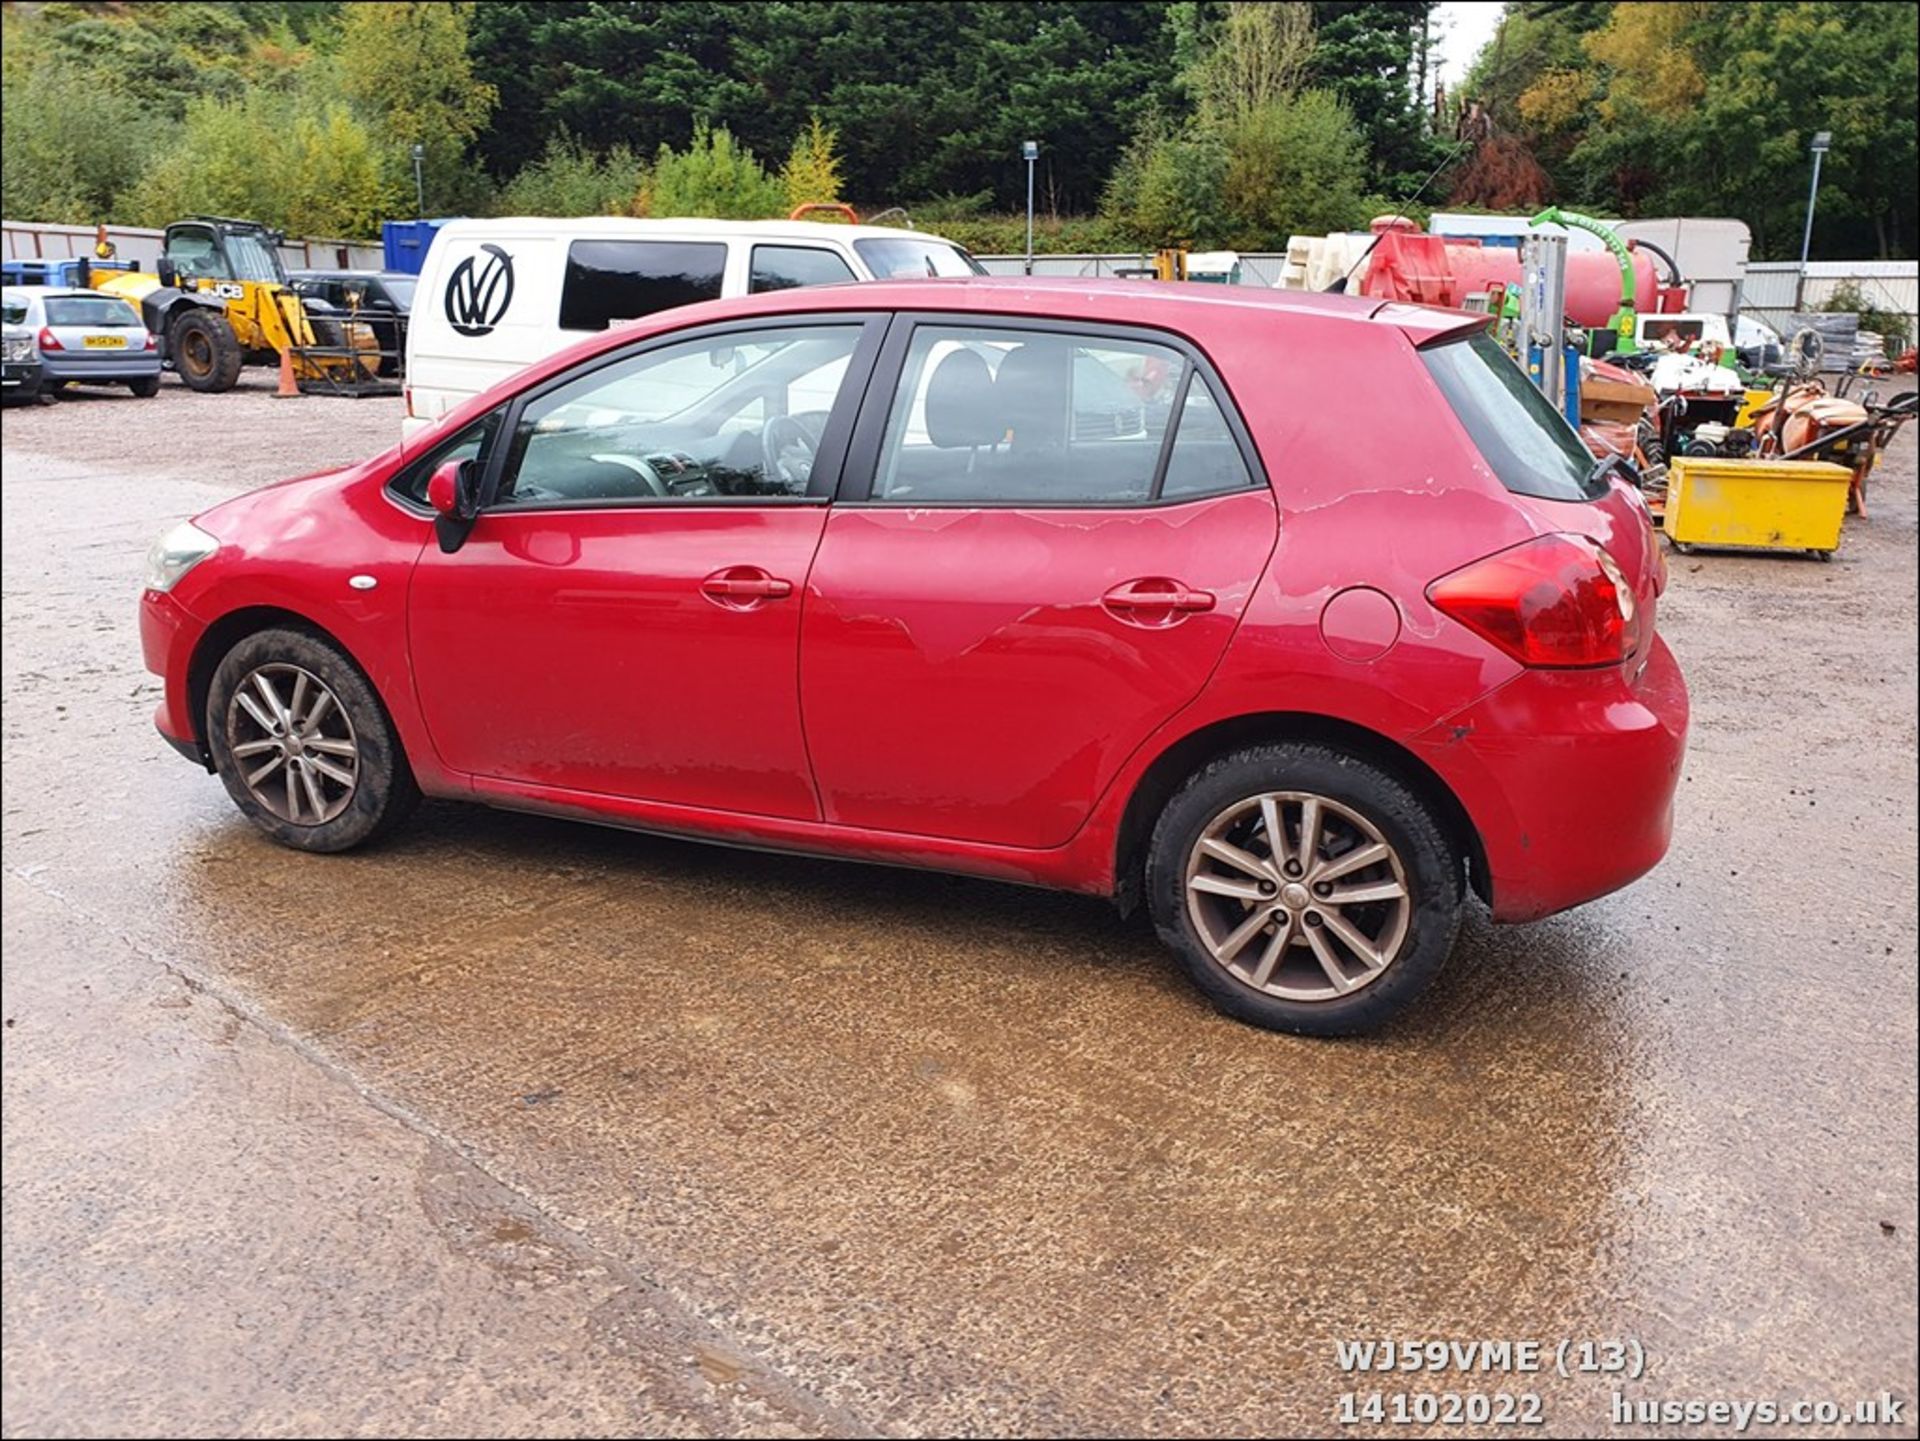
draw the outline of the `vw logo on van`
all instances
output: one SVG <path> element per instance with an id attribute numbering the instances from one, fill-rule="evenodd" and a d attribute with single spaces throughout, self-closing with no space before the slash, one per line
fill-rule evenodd
<path id="1" fill-rule="evenodd" d="M 504 316 L 512 300 L 514 285 L 513 263 L 510 255 L 496 244 L 483 244 L 480 253 L 468 256 L 453 271 L 445 291 L 444 306 L 447 319 L 458 334 L 471 337 L 483 336 L 491 332 Z"/>

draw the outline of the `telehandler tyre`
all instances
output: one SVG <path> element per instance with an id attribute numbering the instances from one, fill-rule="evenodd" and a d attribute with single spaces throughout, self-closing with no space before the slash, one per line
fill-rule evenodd
<path id="1" fill-rule="evenodd" d="M 232 389 L 238 381 L 243 359 L 242 350 L 229 322 L 221 315 L 206 309 L 189 309 L 180 314 L 168 328 L 168 353 L 180 378 L 190 388 L 200 392 L 217 393 Z"/>

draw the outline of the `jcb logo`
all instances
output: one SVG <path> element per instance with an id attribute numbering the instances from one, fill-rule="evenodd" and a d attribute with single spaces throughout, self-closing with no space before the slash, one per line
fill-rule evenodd
<path id="1" fill-rule="evenodd" d="M 246 289 L 242 285 L 225 282 L 202 282 L 199 288 L 204 293 L 208 293 L 225 300 L 235 300 L 244 298 Z"/>

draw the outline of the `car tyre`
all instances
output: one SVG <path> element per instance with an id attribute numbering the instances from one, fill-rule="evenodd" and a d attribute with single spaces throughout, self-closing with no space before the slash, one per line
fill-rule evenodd
<path id="1" fill-rule="evenodd" d="M 129 389 L 134 396 L 140 398 L 154 398 L 160 391 L 160 376 L 143 377 L 129 382 Z"/>
<path id="2" fill-rule="evenodd" d="M 328 640 L 305 630 L 282 628 L 257 632 L 236 643 L 219 662 L 209 688 L 203 726 L 215 768 L 238 808 L 273 840 L 296 850 L 329 853 L 347 850 L 381 837 L 407 818 L 421 797 L 395 729 L 374 688 L 351 659 Z"/>
<path id="3" fill-rule="evenodd" d="M 1453 947 L 1466 897 L 1463 857 L 1427 804 L 1397 776 L 1352 753 L 1317 743 L 1283 743 L 1252 747 L 1218 758 L 1191 776 L 1166 805 L 1152 835 L 1146 869 L 1146 890 L 1157 933 L 1181 959 L 1198 989 L 1224 1014 L 1264 1028 L 1328 1037 L 1376 1030 L 1406 1009 L 1432 983 Z M 1284 840 L 1277 856 L 1265 837 L 1275 817 Z M 1301 855 L 1312 802 L 1312 856 Z"/>

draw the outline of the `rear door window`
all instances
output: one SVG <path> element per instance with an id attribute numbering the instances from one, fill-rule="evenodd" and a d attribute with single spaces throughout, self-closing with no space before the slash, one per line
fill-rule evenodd
<path id="1" fill-rule="evenodd" d="M 815 247 L 755 245 L 751 253 L 749 293 L 757 293 L 819 285 L 853 282 L 856 278 L 851 268 L 841 256 L 831 250 Z"/>
<path id="2" fill-rule="evenodd" d="M 1596 475 L 1595 460 L 1566 419 L 1528 379 L 1516 362 L 1484 331 L 1466 340 L 1448 342 L 1420 352 L 1429 372 L 1494 474 L 1513 493 L 1550 500 L 1590 500 L 1606 493 L 1606 480 Z"/>
<path id="3" fill-rule="evenodd" d="M 561 298 L 559 324 L 565 330 L 602 331 L 617 321 L 643 317 L 659 311 L 721 296 L 727 246 L 721 242 L 578 240 L 570 244 Z"/>
<path id="4" fill-rule="evenodd" d="M 1254 481 L 1219 404 L 1204 378 L 1176 348 L 1143 339 L 929 324 L 916 326 L 897 385 L 870 498 L 899 503 L 1022 506 L 1047 505 L 1136 505 L 1223 493 L 1248 487 Z"/>

